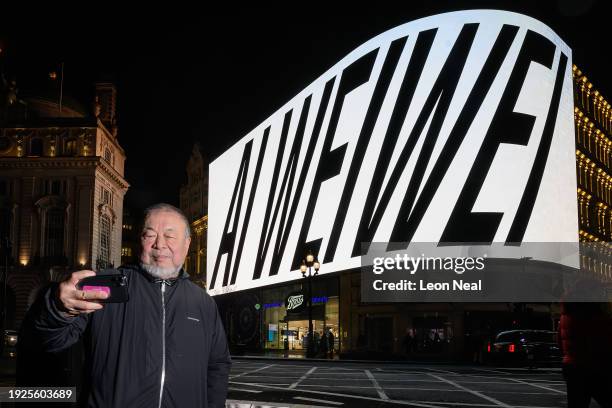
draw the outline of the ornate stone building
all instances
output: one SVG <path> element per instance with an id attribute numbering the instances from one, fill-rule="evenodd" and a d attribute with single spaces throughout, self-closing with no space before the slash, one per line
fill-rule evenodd
<path id="1" fill-rule="evenodd" d="M 574 110 L 576 146 L 577 193 L 579 213 L 579 240 L 589 246 L 597 249 L 597 253 L 602 254 L 597 261 L 588 256 L 583 254 L 581 258 L 582 268 L 599 275 L 605 280 L 612 280 L 612 210 L 612 108 L 610 104 L 581 71 L 575 65 L 573 69 L 574 89 Z M 602 259 L 608 259 L 608 262 L 601 262 Z"/>
<path id="2" fill-rule="evenodd" d="M 124 208 L 123 214 L 122 229 L 121 265 L 128 265 L 137 263 L 138 253 L 140 242 L 140 235 L 138 229 L 139 226 L 136 218 L 128 208 Z"/>
<path id="3" fill-rule="evenodd" d="M 208 163 L 205 155 L 201 149 L 199 144 L 195 143 L 187 163 L 186 169 L 187 175 L 187 183 L 181 187 L 180 194 L 180 208 L 186 215 L 190 221 L 194 221 L 202 217 L 207 214 L 208 194 Z"/>
<path id="4" fill-rule="evenodd" d="M 208 222 L 207 212 L 208 194 L 208 162 L 198 143 L 195 143 L 186 167 L 187 177 L 187 183 L 181 187 L 180 196 L 180 208 L 186 215 L 191 223 L 192 237 L 189 253 L 186 260 L 185 267 L 186 271 L 191 275 L 192 280 L 205 287 L 206 277 L 206 241 Z"/>
<path id="5" fill-rule="evenodd" d="M 206 215 L 191 223 L 192 237 L 189 254 L 186 260 L 185 266 L 193 281 L 203 287 L 206 287 L 206 265 L 208 216 Z"/>
<path id="6" fill-rule="evenodd" d="M 57 279 L 61 272 L 84 268 L 99 268 L 120 264 L 123 198 L 129 186 L 124 177 L 125 153 L 118 141 L 115 113 L 116 89 L 111 83 L 97 83 L 95 103 L 90 112 L 74 103 L 59 104 L 42 98 L 6 99 L 0 117 L 0 238 L 9 244 L 9 284 L 16 292 L 18 316 L 30 288 L 46 281 Z M 28 286 L 23 280 L 31 280 Z"/>

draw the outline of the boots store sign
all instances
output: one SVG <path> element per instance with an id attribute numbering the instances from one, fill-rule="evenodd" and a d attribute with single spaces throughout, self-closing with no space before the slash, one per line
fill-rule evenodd
<path id="1" fill-rule="evenodd" d="M 576 242 L 577 221 L 571 71 L 571 50 L 552 30 L 537 20 L 516 13 L 488 10 L 471 10 L 427 17 L 387 31 L 358 47 L 219 157 L 209 167 L 208 290 L 213 295 L 299 279 L 299 265 L 307 248 L 318 254 L 322 274 L 359 267 L 363 242 Z"/>
<path id="2" fill-rule="evenodd" d="M 294 292 L 287 296 L 285 301 L 285 305 L 287 313 L 293 313 L 297 314 L 302 312 L 304 308 L 304 295 L 299 292 Z"/>

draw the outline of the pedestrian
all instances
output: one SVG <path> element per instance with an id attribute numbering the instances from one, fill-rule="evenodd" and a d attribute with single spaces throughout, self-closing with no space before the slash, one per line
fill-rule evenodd
<path id="1" fill-rule="evenodd" d="M 284 339 L 283 341 L 284 345 L 284 357 L 287 358 L 288 358 L 289 352 L 289 343 L 288 334 Z"/>
<path id="2" fill-rule="evenodd" d="M 313 339 L 312 350 L 313 348 L 313 355 L 318 355 L 320 346 L 320 336 L 319 332 L 315 330 L 314 332 Z"/>
<path id="3" fill-rule="evenodd" d="M 410 328 L 406 328 L 404 338 L 402 344 L 404 349 L 407 356 L 411 356 L 410 355 L 413 350 L 413 345 L 414 339 L 412 335 L 412 332 Z"/>
<path id="4" fill-rule="evenodd" d="M 567 388 L 568 408 L 587 408 L 592 398 L 603 408 L 612 408 L 612 393 L 610 389 L 612 382 L 612 318 L 610 314 L 610 305 L 605 303 L 579 302 L 572 302 L 571 293 L 562 303 L 562 312 L 559 325 L 559 341 L 563 354 L 563 363 L 562 370 Z"/>
<path id="5" fill-rule="evenodd" d="M 335 337 L 331 329 L 328 329 L 327 339 L 328 341 L 328 346 L 329 358 L 332 359 L 333 359 L 334 350 L 335 346 Z"/>
<path id="6" fill-rule="evenodd" d="M 328 342 L 327 337 L 322 331 L 319 337 L 319 351 L 322 357 L 325 358 L 327 357 L 327 349 L 328 351 L 327 342 Z"/>
<path id="7" fill-rule="evenodd" d="M 190 245 L 190 232 L 188 220 L 178 208 L 167 204 L 158 204 L 146 209 L 141 237 L 140 265 L 119 268 L 118 272 L 127 276 L 129 300 L 123 303 L 100 303 L 108 296 L 106 292 L 78 289 L 77 284 L 81 279 L 96 275 L 94 271 L 83 270 L 72 273 L 67 279 L 46 291 L 41 313 L 33 317 L 31 336 L 36 336 L 44 350 L 54 352 L 65 350 L 83 337 L 85 346 L 86 367 L 82 406 L 93 407 L 224 407 L 227 393 L 230 359 L 224 329 L 214 300 L 203 290 L 191 282 L 182 267 Z"/>

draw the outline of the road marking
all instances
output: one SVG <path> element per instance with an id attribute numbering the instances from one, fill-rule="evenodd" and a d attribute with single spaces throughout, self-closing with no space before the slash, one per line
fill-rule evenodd
<path id="1" fill-rule="evenodd" d="M 471 374 L 462 374 L 461 377 L 485 378 L 488 379 L 495 379 L 507 381 L 510 379 L 507 377 L 503 377 L 487 375 Z M 548 382 L 560 382 L 557 380 L 538 379 L 534 378 L 519 378 L 519 380 L 531 381 Z"/>
<path id="2" fill-rule="evenodd" d="M 359 375 L 359 376 L 363 375 L 363 373 L 360 369 L 358 372 L 333 372 L 321 370 L 320 366 L 316 369 L 318 370 L 318 374 L 323 375 L 340 375 L 344 376 Z"/>
<path id="3" fill-rule="evenodd" d="M 258 374 L 257 372 L 251 372 L 251 373 L 240 375 L 243 376 L 249 377 L 254 376 L 257 378 L 282 378 L 288 380 L 293 378 L 294 379 L 299 379 L 299 375 L 285 375 L 281 374 L 273 375 L 275 374 L 270 375 L 267 373 L 263 374 L 263 373 Z"/>
<path id="4" fill-rule="evenodd" d="M 386 390 L 408 390 L 425 391 L 448 392 L 464 392 L 463 390 L 455 389 L 426 388 L 414 387 L 385 387 Z M 377 389 L 372 386 L 360 386 L 338 385 L 304 385 L 301 387 L 310 387 L 333 388 L 344 388 L 352 390 L 355 389 Z"/>
<path id="5" fill-rule="evenodd" d="M 293 389 L 297 387 L 299 384 L 301 382 L 307 378 L 307 377 L 317 369 L 317 367 L 315 366 L 313 367 L 303 375 L 295 382 L 289 386 L 289 389 Z"/>
<path id="6" fill-rule="evenodd" d="M 532 383 L 518 379 L 510 379 L 510 380 L 518 383 L 527 385 L 538 388 L 555 392 L 561 394 L 566 395 L 566 392 L 552 388 L 537 384 Z"/>
<path id="7" fill-rule="evenodd" d="M 263 391 L 259 390 L 254 390 L 231 387 L 228 387 L 228 390 L 233 391 L 247 392 L 252 393 L 260 393 Z"/>
<path id="8" fill-rule="evenodd" d="M 428 379 L 378 379 L 379 383 L 388 382 L 410 382 L 414 381 L 421 382 L 429 382 L 434 383 L 439 382 L 432 379 L 426 378 Z M 297 376 L 278 376 L 262 375 L 260 376 L 256 376 L 256 378 L 265 378 L 270 379 L 277 378 L 281 378 L 285 380 L 294 379 L 298 380 L 300 378 Z M 339 377 L 326 376 L 322 373 L 317 373 L 317 375 L 312 377 L 318 380 L 323 380 L 338 381 Z M 369 381 L 363 377 L 359 378 L 347 378 L 343 377 L 342 380 L 345 381 L 351 381 L 355 382 L 362 381 Z M 250 374 L 245 377 L 254 378 Z M 360 373 L 363 375 L 363 372 Z"/>
<path id="9" fill-rule="evenodd" d="M 356 368 L 335 367 L 319 367 L 319 370 L 336 370 L 355 371 L 361 371 L 360 369 Z"/>
<path id="10" fill-rule="evenodd" d="M 540 371 L 545 372 L 543 371 L 556 372 L 561 372 L 563 368 L 557 367 L 546 367 L 538 369 L 531 368 L 515 367 L 494 367 L 497 369 L 501 369 L 509 371 L 528 371 L 532 372 L 536 371 Z"/>
<path id="11" fill-rule="evenodd" d="M 436 401 L 435 403 L 437 404 L 455 406 L 459 406 L 482 407 L 496 407 L 496 405 L 490 404 L 478 403 L 474 403 L 456 402 Z M 524 406 L 516 405 L 512 408 L 557 408 L 559 407 L 537 406 Z M 419 403 L 429 403 L 429 401 L 413 401 Z"/>
<path id="12" fill-rule="evenodd" d="M 318 399 L 303 397 L 297 396 L 299 397 L 294 397 L 294 399 L 309 401 L 327 404 L 338 405 L 344 405 L 344 403 L 335 401 L 333 401 Z"/>
<path id="13" fill-rule="evenodd" d="M 438 384 L 442 381 L 436 381 L 432 379 L 408 379 L 386 380 L 380 380 L 379 378 L 378 382 L 380 383 L 421 383 Z M 343 379 L 343 381 L 351 381 L 351 383 L 346 383 L 342 386 L 350 387 L 354 387 L 353 382 L 365 382 L 369 380 L 365 379 Z M 312 379 L 321 380 L 328 380 L 325 378 L 316 377 Z M 497 382 L 491 384 L 507 384 L 507 382 Z M 386 385 L 384 388 L 388 388 Z M 400 385 L 402 384 L 395 384 Z"/>
<path id="14" fill-rule="evenodd" d="M 477 381 L 461 380 L 460 383 L 463 384 L 506 384 L 507 386 L 509 378 L 505 380 L 507 381 Z M 547 383 L 545 384 L 554 385 L 560 385 L 564 383 L 556 382 L 554 383 Z"/>
<path id="15" fill-rule="evenodd" d="M 243 373 L 232 376 L 229 377 L 231 378 L 237 378 L 246 375 L 252 374 L 263 370 L 274 366 L 274 364 L 270 364 L 270 365 L 263 366 L 257 369 L 250 371 L 243 372 Z"/>
<path id="16" fill-rule="evenodd" d="M 377 392 L 381 399 L 385 400 L 389 400 L 389 398 L 386 394 L 383 389 L 375 378 L 369 370 L 364 370 L 367 376 L 372 382 Z"/>
<path id="17" fill-rule="evenodd" d="M 513 379 L 497 377 L 481 376 L 474 376 L 466 375 L 466 377 L 478 377 L 473 380 L 456 380 L 463 384 L 508 384 L 508 381 Z M 439 383 L 442 382 L 429 377 L 423 378 L 405 378 L 381 379 L 379 373 L 377 381 L 382 385 L 384 383 Z M 265 375 L 253 376 L 249 375 L 244 375 L 243 379 L 251 379 L 255 378 L 259 380 L 264 379 L 272 380 L 277 378 L 285 380 L 292 378 L 299 380 L 299 377 L 295 376 L 275 376 Z M 563 385 L 564 381 L 544 380 L 533 380 L 536 384 L 553 385 Z M 339 379 L 335 377 L 328 377 L 321 373 L 319 375 L 319 368 L 317 368 L 318 375 L 312 376 L 311 379 L 336 381 Z M 368 381 L 367 379 L 359 378 L 342 378 L 343 381 L 348 382 L 359 382 Z M 535 384 L 533 383 L 528 383 L 529 379 L 517 379 L 519 380 L 523 380 L 528 384 Z M 489 380 L 491 381 L 479 381 L 479 379 Z M 388 386 L 383 387 L 388 389 Z M 428 374 L 422 373 L 424 375 Z"/>
<path id="18" fill-rule="evenodd" d="M 460 393 L 465 393 L 465 391 L 461 389 L 428 388 L 414 387 L 385 387 L 385 390 L 401 390 L 422 391 L 437 392 Z M 376 389 L 371 386 L 358 386 L 336 385 L 301 385 L 300 391 L 304 387 L 309 387 L 313 388 L 317 387 L 321 388 L 350 389 L 348 390 L 359 389 Z M 519 392 L 513 391 L 487 391 L 485 390 L 479 391 L 473 390 L 479 392 L 487 392 L 491 394 L 511 394 L 515 395 Z M 551 395 L 550 393 L 538 392 L 521 392 L 520 395 Z"/>
<path id="19" fill-rule="evenodd" d="M 485 372 L 489 372 L 499 374 L 508 375 L 512 373 L 510 373 L 505 372 L 498 370 L 491 369 L 473 368 L 473 369 L 473 370 Z"/>
<path id="20" fill-rule="evenodd" d="M 393 376 L 397 376 L 399 374 L 405 374 L 417 376 L 422 376 L 427 374 L 426 372 L 420 371 L 402 371 L 396 370 L 398 371 L 388 371 L 379 373 L 379 375 Z"/>
<path id="21" fill-rule="evenodd" d="M 428 375 L 438 379 L 470 393 L 484 399 L 497 405 L 497 406 L 501 406 L 507 408 L 513 408 L 511 406 L 481 393 L 470 389 L 450 380 L 444 378 L 434 374 L 428 374 Z"/>
<path id="22" fill-rule="evenodd" d="M 378 398 L 363 396 L 359 396 L 352 394 L 347 394 L 313 390 L 299 389 L 301 390 L 296 390 L 296 392 L 330 396 L 334 396 L 355 399 L 380 402 L 381 400 Z M 391 400 L 391 399 L 384 402 L 399 405 L 404 405 L 425 408 L 443 408 L 438 405 L 434 405 L 427 403 L 414 402 L 397 400 Z M 262 384 L 261 385 L 257 384 L 228 381 L 231 383 L 239 385 L 245 385 L 258 386 L 264 388 L 273 389 L 283 391 L 287 391 L 287 388 L 281 387 L 269 386 Z"/>
<path id="23" fill-rule="evenodd" d="M 263 383 L 256 382 L 258 383 L 248 383 L 246 384 L 253 385 L 266 385 L 277 386 L 281 386 L 286 387 L 290 385 L 289 383 L 269 383 L 261 382 Z"/>
<path id="24" fill-rule="evenodd" d="M 458 375 L 458 373 L 450 371 L 437 369 L 433 369 L 424 367 L 424 369 L 428 370 L 429 371 L 441 373 L 454 375 Z M 425 374 L 424 372 L 423 374 Z"/>

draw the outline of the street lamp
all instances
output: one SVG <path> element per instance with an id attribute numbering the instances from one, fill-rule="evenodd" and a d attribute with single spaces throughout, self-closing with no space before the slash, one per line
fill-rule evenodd
<path id="1" fill-rule="evenodd" d="M 310 250 L 299 267 L 303 277 L 307 279 L 308 285 L 308 294 L 307 298 L 308 304 L 308 313 L 309 319 L 307 357 L 312 359 L 314 356 L 314 342 L 312 314 L 312 278 L 317 275 L 320 268 L 320 264 Z M 312 271 L 314 268 L 314 274 Z"/>

